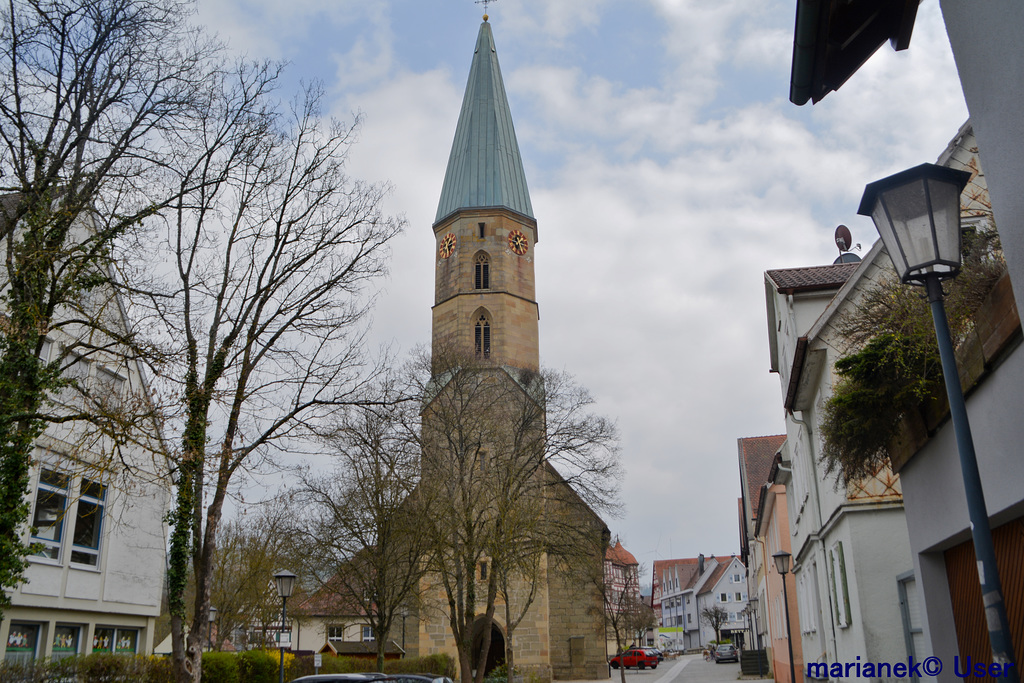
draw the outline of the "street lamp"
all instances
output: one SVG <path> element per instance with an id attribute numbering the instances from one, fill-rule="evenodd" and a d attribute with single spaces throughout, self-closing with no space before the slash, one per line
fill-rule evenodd
<path id="1" fill-rule="evenodd" d="M 791 556 L 789 552 L 781 551 L 772 556 L 775 562 L 778 573 L 782 576 L 782 580 L 784 593 L 784 610 L 786 618 L 787 641 L 788 647 L 791 679 L 790 677 L 790 683 L 796 683 L 791 630 L 788 601 L 788 592 L 786 582 L 786 575 L 789 571 Z"/>
<path id="2" fill-rule="evenodd" d="M 403 606 L 400 610 L 400 615 L 402 619 L 402 642 L 403 658 L 405 657 L 406 641 L 406 619 L 408 616 L 409 611 L 407 607 Z"/>
<path id="3" fill-rule="evenodd" d="M 280 570 L 274 574 L 274 579 L 277 592 L 282 601 L 282 608 L 281 629 L 279 633 L 280 666 L 279 683 L 284 683 L 284 648 L 283 637 L 286 624 L 286 604 L 287 600 L 292 594 L 297 576 L 288 570 Z"/>
<path id="4" fill-rule="evenodd" d="M 208 613 L 208 650 L 213 651 L 212 636 L 212 630 L 214 623 L 216 619 L 217 609 L 216 607 L 210 606 Z"/>
<path id="5" fill-rule="evenodd" d="M 872 217 L 903 284 L 924 285 L 931 308 L 953 426 L 957 444 L 975 553 L 978 561 L 981 590 L 994 663 L 1005 665 L 1015 662 L 1003 594 L 997 566 L 988 515 L 968 418 L 943 301 L 942 280 L 957 277 L 961 262 L 960 195 L 970 177 L 970 173 L 931 164 L 924 164 L 867 185 L 857 213 Z M 1015 667 L 1004 667 L 1008 679 L 1014 683 L 1019 680 Z"/>

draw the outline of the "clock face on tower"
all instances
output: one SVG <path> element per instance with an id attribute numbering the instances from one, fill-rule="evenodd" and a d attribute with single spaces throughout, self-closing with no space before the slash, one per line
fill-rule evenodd
<path id="1" fill-rule="evenodd" d="M 443 259 L 449 258 L 454 251 L 457 243 L 457 239 L 454 233 L 448 232 L 440 243 L 439 254 Z"/>
<path id="2" fill-rule="evenodd" d="M 526 235 L 522 232 L 518 230 L 512 230 L 508 236 L 508 244 L 511 250 L 516 254 L 521 256 L 526 253 L 529 247 L 528 241 Z"/>

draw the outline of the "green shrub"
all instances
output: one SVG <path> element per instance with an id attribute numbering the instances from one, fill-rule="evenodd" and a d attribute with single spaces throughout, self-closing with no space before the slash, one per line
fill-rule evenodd
<path id="1" fill-rule="evenodd" d="M 202 656 L 202 677 L 203 683 L 240 683 L 243 679 L 248 683 L 248 679 L 239 678 L 239 657 L 233 653 L 223 652 L 205 652 Z"/>
<path id="2" fill-rule="evenodd" d="M 249 650 L 238 654 L 238 672 L 240 680 L 246 683 L 275 683 L 279 680 L 280 664 L 280 659 L 269 652 L 264 650 Z M 289 679 L 297 676 L 289 674 Z"/>
<path id="3" fill-rule="evenodd" d="M 0 662 L 0 681 L 7 683 L 51 683 L 55 681 L 75 681 L 79 683 L 173 683 L 171 661 L 152 657 L 105 654 L 82 655 L 48 662 L 12 663 Z"/>
<path id="4" fill-rule="evenodd" d="M 385 673 L 393 674 L 404 673 L 416 673 L 433 674 L 439 676 L 446 676 L 455 680 L 456 668 L 455 660 L 450 655 L 441 653 L 422 657 L 398 659 L 385 661 L 384 669 Z"/>

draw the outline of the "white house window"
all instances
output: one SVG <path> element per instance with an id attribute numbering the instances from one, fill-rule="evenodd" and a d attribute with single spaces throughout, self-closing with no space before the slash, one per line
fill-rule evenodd
<path id="1" fill-rule="evenodd" d="M 52 643 L 52 659 L 56 660 L 79 654 L 80 636 L 81 629 L 79 626 L 59 625 L 55 625 Z"/>
<path id="2" fill-rule="evenodd" d="M 41 547 L 35 556 L 59 562 L 65 559 L 65 531 L 71 531 L 70 563 L 95 567 L 99 565 L 100 544 L 102 533 L 106 488 L 104 484 L 85 478 L 79 479 L 53 469 L 42 468 L 39 475 L 32 518 L 35 531 L 31 539 Z"/>
<path id="3" fill-rule="evenodd" d="M 94 630 L 92 650 L 94 653 L 135 654 L 137 650 L 139 631 L 135 629 L 104 627 L 98 627 Z"/>
<path id="4" fill-rule="evenodd" d="M 76 354 L 68 354 L 63 359 L 63 366 L 62 375 L 64 379 L 72 381 L 73 385 L 67 386 L 61 389 L 58 397 L 61 402 L 67 405 L 81 405 L 80 391 L 85 390 L 90 370 L 89 361 Z"/>
<path id="5" fill-rule="evenodd" d="M 842 542 L 835 542 L 831 548 L 829 560 L 831 564 L 833 598 L 836 609 L 837 622 L 840 627 L 848 627 L 851 622 L 851 610 L 844 553 Z"/>
<path id="6" fill-rule="evenodd" d="M 120 408 L 126 379 L 113 370 L 105 367 L 101 367 L 97 370 L 96 379 L 97 389 L 101 399 L 110 408 Z"/>
<path id="7" fill-rule="evenodd" d="M 363 642 L 371 642 L 375 640 L 373 634 L 372 627 L 368 626 L 362 626 L 362 638 Z"/>
<path id="8" fill-rule="evenodd" d="M 11 622 L 5 652 L 5 660 L 13 662 L 30 662 L 35 659 L 38 648 L 38 643 L 40 631 L 40 626 L 36 624 Z"/>
<path id="9" fill-rule="evenodd" d="M 724 603 L 729 601 L 728 600 L 728 594 L 723 592 L 724 593 L 720 593 L 719 600 L 719 601 Z"/>
<path id="10" fill-rule="evenodd" d="M 344 632 L 345 628 L 344 625 L 329 625 L 327 628 L 327 640 L 333 642 L 340 642 L 344 641 Z"/>
<path id="11" fill-rule="evenodd" d="M 742 593 L 740 592 L 736 592 L 735 595 L 735 601 L 737 602 L 741 602 L 743 598 L 742 597 Z"/>
<path id="12" fill-rule="evenodd" d="M 69 476 L 53 470 L 43 469 L 40 473 L 35 502 L 35 511 L 33 517 L 33 526 L 36 530 L 32 539 L 42 546 L 37 556 L 60 561 L 63 531 L 69 481 Z"/>
<path id="13" fill-rule="evenodd" d="M 103 484 L 82 478 L 80 489 L 80 496 L 78 501 L 72 543 L 71 559 L 73 563 L 84 564 L 95 567 L 98 563 L 104 504 L 106 488 Z"/>

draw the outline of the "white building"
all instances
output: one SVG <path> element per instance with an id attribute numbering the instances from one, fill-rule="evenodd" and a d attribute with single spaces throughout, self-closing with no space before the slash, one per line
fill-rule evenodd
<path id="1" fill-rule="evenodd" d="M 907 656 L 900 596 L 914 578 L 900 479 L 887 467 L 848 488 L 840 484 L 836 474 L 827 476 L 821 464 L 820 410 L 832 391 L 834 363 L 845 345 L 843 337 L 833 327 L 838 315 L 855 301 L 858 288 L 871 283 L 878 274 L 877 246 L 859 263 L 767 271 L 765 279 L 772 370 L 779 373 L 786 419 L 789 462 L 782 462 L 776 482 L 785 484 L 792 552 L 792 567 L 799 610 L 803 658 L 806 664 L 857 661 L 905 661 Z M 775 614 L 782 614 L 782 605 L 768 605 Z"/>
<path id="2" fill-rule="evenodd" d="M 165 566 L 166 526 L 163 519 L 170 501 L 166 464 L 156 450 L 129 443 L 116 447 L 110 437 L 79 421 L 62 425 L 51 425 L 37 441 L 30 476 L 30 522 L 34 530 L 25 529 L 25 540 L 39 545 L 39 551 L 30 557 L 24 583 L 11 593 L 12 605 L 0 623 L 0 636 L 7 660 L 50 659 L 95 652 L 125 654 L 152 653 L 154 622 L 160 611 Z M 50 331 L 43 352 L 45 361 L 61 359 L 68 363 L 67 374 L 77 379 L 84 392 L 68 388 L 53 398 L 57 411 L 64 406 L 125 412 L 141 423 L 138 415 L 148 408 L 147 390 L 139 364 L 117 355 L 93 332 L 88 345 L 78 343 L 88 337 L 85 329 L 64 328 Z M 115 295 L 93 291 L 86 302 L 106 325 L 127 329 L 124 311 Z M 160 437 L 155 423 L 144 421 L 142 438 L 156 443 Z"/>
<path id="3" fill-rule="evenodd" d="M 748 599 L 746 569 L 737 556 L 719 559 L 716 566 L 708 571 L 697 590 L 696 603 L 697 615 L 703 614 L 705 609 L 719 608 L 725 616 L 719 630 L 720 640 L 729 640 L 737 644 L 745 637 L 748 630 L 746 615 L 747 599 Z M 700 618 L 699 623 L 701 645 L 708 644 L 717 637 L 715 631 L 706 619 Z"/>

